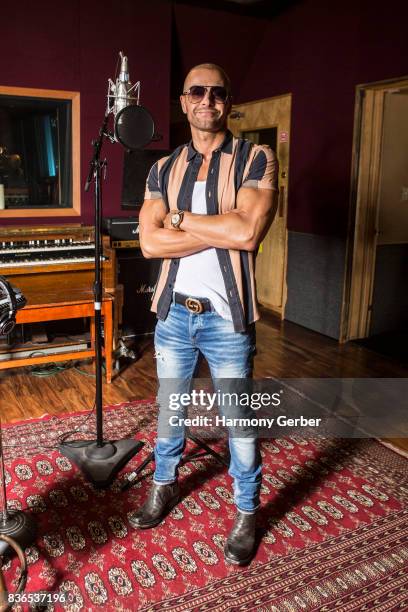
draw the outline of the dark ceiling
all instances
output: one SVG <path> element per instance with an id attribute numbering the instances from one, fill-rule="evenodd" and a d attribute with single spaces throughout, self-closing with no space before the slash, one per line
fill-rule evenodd
<path id="1" fill-rule="evenodd" d="M 291 6 L 300 2 L 300 0 L 168 0 L 175 4 L 181 4 L 222 11 L 245 16 L 249 16 L 264 19 L 270 19 L 281 13 Z"/>

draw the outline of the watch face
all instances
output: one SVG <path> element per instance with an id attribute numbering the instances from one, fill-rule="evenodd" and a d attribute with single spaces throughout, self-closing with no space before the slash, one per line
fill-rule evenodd
<path id="1" fill-rule="evenodd" d="M 172 215 L 171 220 L 172 225 L 176 225 L 179 222 L 180 218 L 180 217 L 179 213 L 176 213 Z"/>

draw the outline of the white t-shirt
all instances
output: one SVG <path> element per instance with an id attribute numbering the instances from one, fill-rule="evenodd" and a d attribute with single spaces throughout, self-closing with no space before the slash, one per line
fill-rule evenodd
<path id="1" fill-rule="evenodd" d="M 174 290 L 185 295 L 198 298 L 206 298 L 211 301 L 217 313 L 224 318 L 228 320 L 232 320 L 231 313 L 228 302 L 223 278 L 215 248 L 210 248 L 192 255 L 180 258 L 179 266 L 175 283 Z M 196 214 L 207 214 L 206 200 L 205 195 L 206 185 L 206 181 L 196 181 L 194 187 L 191 211 Z"/>

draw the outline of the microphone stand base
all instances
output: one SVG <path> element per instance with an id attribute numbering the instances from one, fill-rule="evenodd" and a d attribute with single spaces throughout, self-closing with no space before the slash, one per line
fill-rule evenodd
<path id="1" fill-rule="evenodd" d="M 4 521 L 3 512 L 0 512 L 0 534 L 8 536 L 17 542 L 20 546 L 23 549 L 27 547 L 35 540 L 37 531 L 36 524 L 29 514 L 20 511 L 8 510 Z M 0 556 L 15 551 L 4 541 L 0 540 Z"/>
<path id="2" fill-rule="evenodd" d="M 87 443 L 83 441 L 78 441 L 66 442 L 60 445 L 57 450 L 73 462 L 83 473 L 86 479 L 99 489 L 107 488 L 112 482 L 117 474 L 136 453 L 140 451 L 143 446 L 143 442 L 127 439 L 117 441 L 105 442 L 102 446 L 98 446 L 96 441 L 91 441 Z"/>

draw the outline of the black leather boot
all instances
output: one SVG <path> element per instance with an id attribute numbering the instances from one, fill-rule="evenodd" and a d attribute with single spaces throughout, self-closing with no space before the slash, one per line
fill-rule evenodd
<path id="1" fill-rule="evenodd" d="M 159 524 L 178 502 L 180 498 L 179 486 L 177 481 L 173 483 L 160 485 L 153 483 L 147 499 L 143 506 L 129 517 L 130 524 L 135 528 L 145 529 L 154 527 Z"/>
<path id="2" fill-rule="evenodd" d="M 224 550 L 225 560 L 229 563 L 239 565 L 245 565 L 250 562 L 255 552 L 255 536 L 256 514 L 244 514 L 238 510 L 233 527 L 228 537 Z"/>

